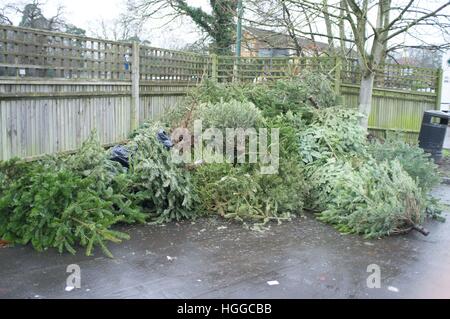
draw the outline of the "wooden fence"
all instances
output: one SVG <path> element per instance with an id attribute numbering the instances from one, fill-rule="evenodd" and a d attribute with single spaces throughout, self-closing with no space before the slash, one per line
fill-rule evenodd
<path id="1" fill-rule="evenodd" d="M 258 82 L 280 79 L 296 75 L 306 69 L 327 73 L 335 83 L 336 92 L 342 96 L 343 104 L 350 107 L 357 107 L 360 75 L 357 61 L 329 57 L 311 58 L 239 58 L 197 54 L 154 48 L 133 43 L 116 42 L 45 31 L 7 26 L 0 26 L 0 161 L 16 157 L 28 158 L 50 153 L 69 151 L 77 149 L 95 127 L 103 144 L 107 145 L 123 141 L 133 129 L 144 121 L 158 117 L 165 108 L 180 101 L 188 90 L 206 78 L 211 78 L 221 82 L 237 81 Z M 379 135 L 391 131 L 399 131 L 407 134 L 410 139 L 416 139 L 424 109 L 435 109 L 439 102 L 439 91 L 442 78 L 439 70 L 396 65 L 384 65 L 377 73 L 372 112 L 369 122 L 370 127 Z"/>

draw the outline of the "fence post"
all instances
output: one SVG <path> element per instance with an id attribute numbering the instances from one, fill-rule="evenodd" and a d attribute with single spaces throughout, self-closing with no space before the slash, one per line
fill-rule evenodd
<path id="1" fill-rule="evenodd" d="M 341 86 L 342 82 L 342 58 L 338 56 L 336 56 L 335 63 L 335 93 L 338 99 L 337 101 L 339 104 L 342 103 L 342 90 Z"/>
<path id="2" fill-rule="evenodd" d="M 218 81 L 218 58 L 217 54 L 213 53 L 212 55 L 211 53 L 212 67 L 212 80 L 216 82 Z"/>
<path id="3" fill-rule="evenodd" d="M 233 76 L 232 83 L 237 82 L 239 81 L 240 65 L 240 59 L 238 57 L 234 56 L 233 57 Z"/>
<path id="4" fill-rule="evenodd" d="M 335 92 L 337 96 L 340 96 L 341 94 L 341 86 L 342 68 L 342 59 L 338 56 L 336 56 L 335 63 Z"/>
<path id="5" fill-rule="evenodd" d="M 132 62 L 131 68 L 132 74 L 131 79 L 132 83 L 131 94 L 131 107 L 130 111 L 131 123 L 131 131 L 135 130 L 139 126 L 140 102 L 139 89 L 140 91 L 140 46 L 138 42 L 134 40 L 132 47 Z"/>
<path id="6" fill-rule="evenodd" d="M 443 75 L 443 70 L 444 69 L 440 68 L 438 70 L 437 82 L 436 89 L 436 110 L 440 110 L 441 108 L 441 97 L 442 93 Z"/>

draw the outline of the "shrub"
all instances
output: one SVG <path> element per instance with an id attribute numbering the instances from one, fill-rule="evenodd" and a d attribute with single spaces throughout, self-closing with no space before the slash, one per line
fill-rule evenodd
<path id="1" fill-rule="evenodd" d="M 280 152 L 280 157 L 282 160 L 287 159 L 294 159 L 300 162 L 299 144 L 299 140 L 300 132 L 305 129 L 305 122 L 300 116 L 296 115 L 289 111 L 288 113 L 271 118 L 267 119 L 267 127 L 272 129 L 275 128 L 279 129 L 280 134 L 279 138 L 280 146 L 279 150 Z"/>
<path id="2" fill-rule="evenodd" d="M 257 84 L 247 89 L 244 93 L 247 98 L 263 111 L 263 115 L 268 118 L 289 112 L 297 114 L 302 114 L 306 118 L 316 109 L 331 107 L 336 104 L 336 97 L 331 83 L 325 75 L 318 73 L 306 72 L 299 77 L 286 80 L 281 80 L 268 84 Z"/>
<path id="3" fill-rule="evenodd" d="M 398 160 L 403 168 L 417 183 L 421 187 L 423 191 L 428 192 L 435 186 L 439 184 L 440 178 L 437 166 L 430 157 L 428 153 L 427 155 L 422 149 L 415 145 L 410 145 L 396 138 L 390 138 L 384 143 L 382 143 L 375 141 L 369 145 L 368 150 L 372 157 L 374 157 L 377 161 L 390 160 Z"/>
<path id="4" fill-rule="evenodd" d="M 219 102 L 214 104 L 210 103 L 200 105 L 196 112 L 195 118 L 202 120 L 204 128 L 216 128 L 220 129 L 233 128 L 241 128 L 245 129 L 250 128 L 259 128 L 262 124 L 264 119 L 263 118 L 260 110 L 256 108 L 254 104 L 250 102 L 241 102 L 234 100 L 227 102 Z"/>
<path id="5" fill-rule="evenodd" d="M 0 237 L 14 243 L 25 244 L 31 243 L 35 249 L 41 251 L 50 248 L 57 248 L 60 252 L 67 251 L 74 254 L 76 245 L 86 246 L 86 254 L 91 256 L 94 246 L 99 245 L 106 255 L 113 257 L 103 242 L 108 241 L 119 242 L 123 239 L 127 239 L 129 235 L 110 229 L 113 225 L 119 222 L 133 223 L 138 222 L 144 222 L 145 216 L 132 206 L 131 202 L 114 188 L 118 185 L 113 182 L 116 176 L 123 173 L 122 167 L 108 162 L 105 153 L 98 142 L 92 135 L 78 153 L 66 159 L 55 157 L 50 157 L 40 161 L 31 163 L 23 163 L 16 160 L 2 164 L 0 169 L 7 186 L 1 189 L 0 196 Z"/>
<path id="6" fill-rule="evenodd" d="M 201 204 L 201 209 L 208 213 L 217 214 L 225 218 L 245 222 L 252 222 L 263 225 L 273 220 L 279 221 L 290 218 L 294 214 L 300 214 L 302 210 L 306 188 L 302 168 L 294 161 L 281 161 L 279 174 L 269 175 L 261 175 L 257 166 L 247 165 L 234 166 L 230 164 L 211 164 L 202 166 L 195 171 L 194 178 L 195 190 Z"/>
<path id="7" fill-rule="evenodd" d="M 306 89 L 308 100 L 311 96 L 320 108 L 325 108 L 332 107 L 337 105 L 337 98 L 334 87 L 334 83 L 325 73 L 314 71 L 310 71 L 301 73 L 298 79 Z"/>
<path id="8" fill-rule="evenodd" d="M 365 156 L 367 152 L 366 150 L 367 144 L 364 131 L 359 124 L 359 114 L 354 110 L 335 107 L 316 111 L 311 124 L 299 135 L 299 150 L 302 161 L 307 164 L 313 163 L 320 165 L 332 158 L 338 158 L 356 156 Z"/>
<path id="9" fill-rule="evenodd" d="M 301 160 L 306 164 L 305 175 L 311 189 L 306 206 L 319 214 L 317 219 L 333 224 L 340 232 L 361 234 L 370 238 L 399 233 L 421 224 L 427 216 L 440 218 L 436 202 L 428 193 L 435 182 L 436 169 L 422 151 L 401 142 L 392 141 L 385 144 L 377 144 L 369 145 L 359 124 L 359 115 L 355 111 L 333 107 L 315 111 L 307 128 L 299 133 L 299 150 Z M 425 175 L 428 170 L 431 175 Z"/>
<path id="10" fill-rule="evenodd" d="M 261 192 L 260 196 L 265 202 L 266 208 L 275 211 L 273 212 L 296 214 L 301 214 L 303 210 L 305 198 L 309 190 L 306 181 L 305 183 L 304 167 L 295 159 L 280 158 L 280 165 L 278 174 L 268 175 L 261 175 L 260 178 Z"/>
<path id="11" fill-rule="evenodd" d="M 278 174 L 264 175 L 260 173 L 260 165 L 256 164 L 239 165 L 223 164 L 215 164 L 205 165 L 197 169 L 194 173 L 194 188 L 203 210 L 231 219 L 247 222 L 254 222 L 261 226 L 272 220 L 281 220 L 289 218 L 293 214 L 301 213 L 307 187 L 304 182 L 303 167 L 298 160 L 297 129 L 303 123 L 300 117 L 289 113 L 271 119 L 265 123 L 268 128 L 280 128 L 280 164 Z M 204 104 L 199 108 L 198 117 L 202 119 L 205 127 L 228 128 L 249 128 L 262 126 L 264 119 L 259 111 L 251 102 L 242 102 L 232 101 L 213 104 Z"/>
<path id="12" fill-rule="evenodd" d="M 270 118 L 290 112 L 295 114 L 302 115 L 305 120 L 311 117 L 315 109 L 327 108 L 336 105 L 336 97 L 332 83 L 326 75 L 320 73 L 304 72 L 300 76 L 289 79 L 273 82 L 241 84 L 241 83 L 222 84 L 209 80 L 204 81 L 201 85 L 192 90 L 184 101 L 170 108 L 165 112 L 163 117 L 166 124 L 171 127 L 184 127 L 189 126 L 195 116 L 193 114 L 201 105 L 206 104 L 212 105 L 237 101 L 242 103 L 249 102 L 253 103 L 256 107 L 262 111 L 262 115 L 266 118 Z"/>
<path id="13" fill-rule="evenodd" d="M 217 103 L 205 103 L 197 108 L 194 118 L 202 119 L 204 128 L 214 127 L 219 129 L 232 128 L 258 128 L 264 124 L 269 128 L 280 128 L 280 166 L 278 175 L 260 175 L 260 166 L 256 164 L 241 165 L 221 164 L 213 164 L 201 166 L 194 173 L 194 188 L 203 210 L 223 217 L 246 222 L 252 222 L 263 225 L 272 220 L 282 220 L 302 211 L 306 187 L 304 182 L 303 169 L 294 156 L 298 156 L 296 125 L 300 125 L 300 118 L 291 114 L 281 115 L 266 122 L 258 108 L 252 102 L 231 100 Z"/>
<path id="14" fill-rule="evenodd" d="M 254 84 L 230 83 L 219 83 L 214 81 L 210 79 L 206 79 L 198 86 L 192 90 L 188 96 L 188 102 L 198 104 L 209 103 L 213 104 L 223 102 L 238 101 L 243 102 L 248 101 L 248 96 L 247 98 L 246 92 L 253 87 Z"/>
<path id="15" fill-rule="evenodd" d="M 368 162 L 364 161 L 360 162 L 331 161 L 317 169 L 312 175 L 310 180 L 312 184 L 311 197 L 311 205 L 314 209 L 319 210 L 318 219 L 333 225 L 341 232 L 361 234 L 368 238 L 373 238 L 400 233 L 422 223 L 426 215 L 426 199 L 414 181 L 402 168 L 398 161 L 385 161 L 377 164 L 374 160 Z"/>
<path id="16" fill-rule="evenodd" d="M 157 125 L 146 125 L 135 132 L 132 140 L 128 146 L 133 154 L 128 172 L 118 163 L 109 160 L 108 152 L 103 149 L 93 133 L 78 152 L 70 157 L 49 157 L 38 162 L 26 163 L 16 160 L 0 164 L 0 177 L 2 181 L 0 188 L 0 237 L 13 243 L 26 244 L 31 243 L 35 249 L 40 251 L 56 247 L 60 252 L 67 251 L 74 254 L 76 245 L 86 246 L 86 254 L 91 255 L 95 246 L 99 246 L 107 256 L 113 257 L 106 246 L 105 241 L 119 242 L 123 239 L 127 239 L 129 235 L 110 229 L 117 223 L 136 223 L 151 218 L 156 222 L 164 222 L 193 217 L 193 199 L 189 173 L 172 163 L 170 153 L 156 138 Z"/>
<path id="17" fill-rule="evenodd" d="M 177 165 L 172 161 L 171 154 L 156 138 L 157 131 L 162 126 L 158 123 L 147 123 L 134 133 L 134 137 L 131 142 L 127 145 L 133 152 L 129 173 L 125 178 L 129 181 L 122 190 L 133 202 L 136 205 L 151 216 L 155 222 L 160 223 L 194 217 L 193 213 L 194 201 L 189 173 Z"/>
<path id="18" fill-rule="evenodd" d="M 264 216 L 260 208 L 257 195 L 260 190 L 259 184 L 250 174 L 246 173 L 230 164 L 211 164 L 202 166 L 196 170 L 194 179 L 196 187 L 195 188 L 200 200 L 201 206 L 207 213 L 214 213 L 226 218 L 232 218 L 242 221 L 246 219 L 259 219 Z"/>
<path id="19" fill-rule="evenodd" d="M 168 108 L 163 114 L 161 118 L 166 125 L 172 128 L 179 127 L 187 127 L 192 128 L 192 124 L 195 119 L 198 119 L 198 115 L 195 114 L 200 106 L 207 104 L 211 105 L 223 103 L 227 103 L 233 101 L 244 102 L 248 102 L 245 92 L 252 85 L 244 86 L 233 84 L 223 84 L 207 79 L 190 91 L 184 100 Z"/>

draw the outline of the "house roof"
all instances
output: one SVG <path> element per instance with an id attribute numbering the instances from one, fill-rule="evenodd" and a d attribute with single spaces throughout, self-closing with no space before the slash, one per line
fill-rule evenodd
<path id="1" fill-rule="evenodd" d="M 263 43 L 266 43 L 268 48 L 291 49 L 295 49 L 295 44 L 292 38 L 287 34 L 282 33 L 270 30 L 267 30 L 249 26 L 245 26 L 244 30 L 253 36 L 257 40 Z M 298 42 L 302 48 L 313 47 L 314 43 L 313 41 L 304 37 L 297 37 Z M 328 44 L 321 42 L 315 42 L 317 47 L 321 50 L 325 50 L 329 48 Z"/>

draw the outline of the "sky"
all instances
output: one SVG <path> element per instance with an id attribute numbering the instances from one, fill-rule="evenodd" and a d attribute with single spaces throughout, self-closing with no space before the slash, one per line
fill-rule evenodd
<path id="1" fill-rule="evenodd" d="M 107 22 L 115 19 L 126 12 L 126 0 L 42 0 L 44 16 L 53 16 L 56 12 L 56 8 L 61 4 L 64 8 L 64 17 L 66 21 L 88 31 L 88 35 L 93 35 L 92 33 L 98 27 L 99 21 L 103 20 Z M 180 21 L 176 21 L 168 27 L 162 28 L 153 24 L 148 24 L 144 33 L 143 40 L 150 40 L 153 46 L 172 48 L 180 48 L 187 44 L 195 42 L 199 38 L 200 34 L 193 24 L 189 19 L 183 19 Z M 187 0 L 190 4 L 207 8 L 208 0 Z M 27 1 L 15 0 L 0 0 L 0 7 L 11 3 L 23 5 Z M 20 21 L 20 15 L 14 17 L 14 24 L 17 25 Z"/>
<path id="2" fill-rule="evenodd" d="M 65 8 L 64 12 L 67 19 L 72 23 L 81 27 L 85 27 L 89 25 L 90 22 L 96 20 L 101 17 L 105 18 L 118 16 L 124 9 L 124 0 L 48 0 L 44 1 L 44 15 L 48 16 L 52 16 L 55 12 L 59 4 L 63 5 Z M 15 3 L 19 4 L 23 1 L 0 0 L 0 4 Z"/>

